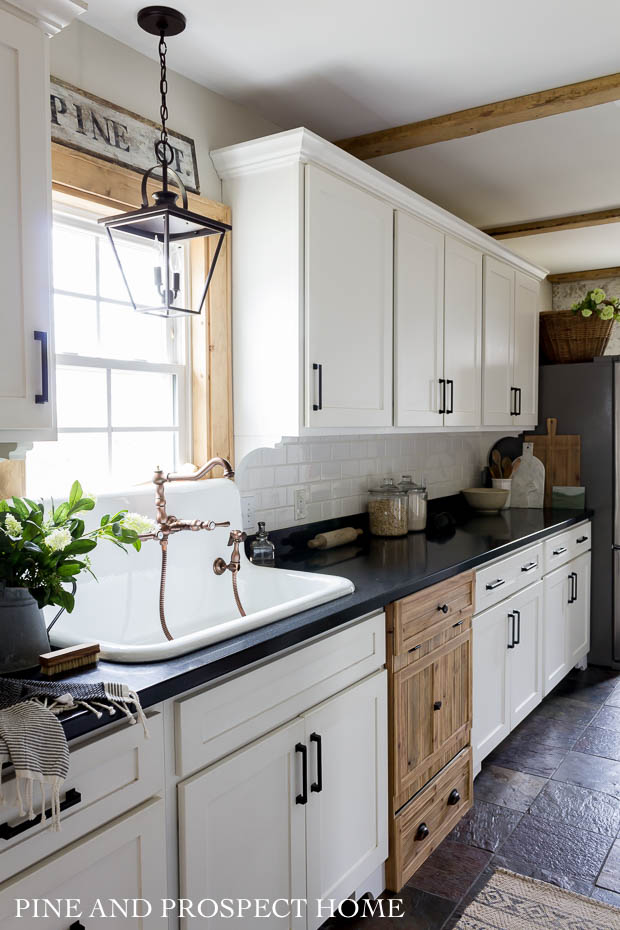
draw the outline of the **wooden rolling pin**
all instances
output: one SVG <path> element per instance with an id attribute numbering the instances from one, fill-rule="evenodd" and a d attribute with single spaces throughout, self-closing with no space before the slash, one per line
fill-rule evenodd
<path id="1" fill-rule="evenodd" d="M 343 528 L 316 535 L 313 539 L 309 540 L 307 544 L 310 549 L 329 549 L 344 545 L 355 541 L 357 537 L 363 534 L 363 530 L 350 527 Z"/>

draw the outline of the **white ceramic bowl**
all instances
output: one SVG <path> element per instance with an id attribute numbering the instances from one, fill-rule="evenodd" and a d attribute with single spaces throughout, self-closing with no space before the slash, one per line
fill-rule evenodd
<path id="1" fill-rule="evenodd" d="M 462 490 L 462 492 L 471 508 L 480 512 L 497 512 L 502 509 L 508 497 L 509 493 L 509 489 L 491 488 L 470 488 Z"/>

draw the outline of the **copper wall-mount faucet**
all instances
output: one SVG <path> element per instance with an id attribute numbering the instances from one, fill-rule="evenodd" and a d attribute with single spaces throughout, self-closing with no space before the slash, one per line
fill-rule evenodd
<path id="1" fill-rule="evenodd" d="M 230 463 L 224 458 L 216 457 L 211 459 L 197 471 L 191 474 L 175 473 L 164 474 L 160 466 L 156 468 L 153 479 L 156 489 L 155 497 L 157 529 L 152 532 L 140 535 L 140 540 L 154 540 L 159 541 L 162 555 L 159 600 L 159 616 L 162 629 L 169 642 L 174 639 L 168 628 L 165 613 L 165 592 L 167 565 L 168 539 L 170 535 L 183 531 L 210 531 L 222 527 L 230 527 L 230 521 L 217 522 L 198 520 L 181 520 L 167 513 L 167 506 L 164 489 L 165 483 L 179 481 L 194 481 L 202 479 L 214 468 L 218 466 L 223 468 L 225 477 L 232 480 L 234 476 L 234 471 Z M 237 574 L 240 569 L 240 561 L 239 545 L 246 537 L 242 531 L 232 529 L 228 545 L 233 545 L 233 551 L 229 565 L 222 559 L 216 559 L 214 563 L 215 574 L 223 574 L 228 568 L 233 574 L 233 589 L 236 603 L 241 615 L 246 616 L 237 592 Z"/>

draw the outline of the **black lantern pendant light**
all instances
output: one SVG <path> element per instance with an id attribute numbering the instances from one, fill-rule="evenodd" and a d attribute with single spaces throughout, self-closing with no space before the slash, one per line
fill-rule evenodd
<path id="1" fill-rule="evenodd" d="M 180 33 L 185 29 L 186 19 L 179 11 L 163 6 L 150 6 L 141 10 L 137 17 L 138 24 L 148 33 L 159 36 L 161 136 L 155 145 L 156 165 L 146 171 L 142 180 L 142 206 L 138 210 L 98 220 L 105 226 L 134 310 L 166 317 L 174 317 L 189 313 L 197 314 L 201 312 L 226 233 L 232 226 L 188 210 L 187 194 L 181 178 L 172 168 L 174 153 L 168 139 L 167 125 L 168 113 L 167 105 L 166 38 Z M 181 289 L 181 271 L 184 261 L 183 241 L 205 236 L 218 236 L 204 286 L 191 302 Z M 131 243 L 147 239 L 159 244 L 160 260 L 146 281 L 142 263 L 130 261 Z M 149 204 L 147 182 L 154 172 L 161 172 L 162 188 L 153 194 L 153 203 Z M 177 204 L 178 194 L 168 187 L 171 175 L 180 192 L 182 207 Z"/>

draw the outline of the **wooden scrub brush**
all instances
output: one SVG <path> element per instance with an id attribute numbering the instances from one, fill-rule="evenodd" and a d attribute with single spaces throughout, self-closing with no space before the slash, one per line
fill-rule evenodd
<path id="1" fill-rule="evenodd" d="M 39 656 L 41 673 L 46 676 L 50 677 L 61 674 L 80 670 L 96 666 L 100 655 L 100 643 L 83 643 L 77 645 L 49 652 Z"/>

